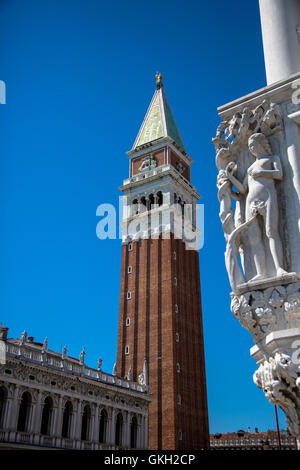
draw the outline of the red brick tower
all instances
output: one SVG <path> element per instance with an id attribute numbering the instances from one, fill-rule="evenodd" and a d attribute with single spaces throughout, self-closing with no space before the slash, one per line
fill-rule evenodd
<path id="1" fill-rule="evenodd" d="M 192 161 L 186 152 L 164 92 L 161 74 L 156 75 L 156 90 L 132 150 L 128 154 L 130 158 L 130 175 L 121 188 L 124 194 L 123 237 L 117 363 L 117 375 L 130 377 L 136 381 L 144 379 L 143 371 L 148 373 L 149 391 L 153 399 L 149 412 L 149 449 L 180 449 L 189 450 L 207 448 L 209 444 L 208 418 L 200 284 L 199 261 L 198 251 L 191 248 L 185 236 L 178 236 L 182 223 L 182 212 L 190 227 L 195 231 L 197 192 L 190 182 L 190 166 Z"/>

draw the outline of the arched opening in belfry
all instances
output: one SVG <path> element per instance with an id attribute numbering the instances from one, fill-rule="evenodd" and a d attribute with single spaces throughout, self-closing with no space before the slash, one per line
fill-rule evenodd
<path id="1" fill-rule="evenodd" d="M 142 197 L 140 202 L 141 204 L 140 212 L 145 212 L 147 209 L 147 204 L 146 197 Z"/>
<path id="2" fill-rule="evenodd" d="M 48 396 L 45 399 L 42 412 L 41 427 L 41 434 L 46 435 L 50 435 L 51 417 L 52 417 L 53 407 L 53 402 L 52 398 Z"/>
<path id="3" fill-rule="evenodd" d="M 139 200 L 135 199 L 132 201 L 131 214 L 131 215 L 135 215 L 138 214 L 138 201 Z"/>
<path id="4" fill-rule="evenodd" d="M 152 194 L 151 194 L 149 196 L 149 208 L 151 211 L 154 207 L 155 203 L 154 195 Z"/>
<path id="5" fill-rule="evenodd" d="M 69 438 L 70 436 L 71 427 L 73 408 L 72 404 L 69 400 L 65 403 L 63 415 L 62 433 L 62 437 L 65 438 Z"/>
<path id="6" fill-rule="evenodd" d="M 160 190 L 157 194 L 157 202 L 158 206 L 161 206 L 163 203 L 163 195 L 161 191 Z"/>
<path id="7" fill-rule="evenodd" d="M 82 418 L 81 437 L 82 440 L 89 440 L 90 434 L 90 430 L 91 414 L 91 410 L 89 405 L 86 405 L 84 408 Z"/>
<path id="8" fill-rule="evenodd" d="M 134 415 L 131 421 L 130 434 L 130 447 L 133 448 L 137 448 L 137 436 L 138 424 L 137 419 Z"/>
<path id="9" fill-rule="evenodd" d="M 18 431 L 23 432 L 27 431 L 29 427 L 29 423 L 30 413 L 32 402 L 32 398 L 30 393 L 26 391 L 22 395 L 19 410 L 17 429 Z"/>
<path id="10" fill-rule="evenodd" d="M 107 439 L 106 433 L 107 435 L 107 430 L 108 416 L 106 410 L 102 410 L 100 415 L 99 432 L 99 442 L 104 443 L 106 443 Z"/>
<path id="11" fill-rule="evenodd" d="M 123 421 L 123 417 L 121 413 L 120 412 L 117 416 L 116 420 L 115 439 L 115 444 L 118 446 L 122 446 L 122 439 Z"/>

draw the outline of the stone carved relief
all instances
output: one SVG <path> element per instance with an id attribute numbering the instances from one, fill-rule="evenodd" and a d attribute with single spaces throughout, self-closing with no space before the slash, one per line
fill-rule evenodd
<path id="1" fill-rule="evenodd" d="M 236 113 L 230 120 L 222 122 L 218 127 L 216 136 L 213 140 L 216 151 L 216 165 L 219 171 L 217 179 L 218 197 L 220 204 L 220 215 L 226 242 L 225 262 L 233 292 L 238 292 L 238 287 L 246 282 L 258 283 L 263 280 L 274 277 L 283 277 L 288 274 L 284 268 L 282 244 L 278 228 L 280 215 L 277 194 L 277 182 L 284 178 L 275 135 L 282 130 L 280 107 L 265 100 L 253 110 L 247 107 L 242 112 Z"/>
<path id="2" fill-rule="evenodd" d="M 285 414 L 289 430 L 293 436 L 299 436 L 300 432 L 300 373 L 299 366 L 293 362 L 289 354 L 278 351 L 275 355 L 262 363 L 254 374 L 253 379 L 255 384 L 264 391 L 265 395 L 269 402 L 280 407 Z"/>
<path id="3" fill-rule="evenodd" d="M 144 156 L 142 164 L 139 168 L 139 171 L 142 172 L 148 171 L 153 169 L 156 168 L 157 164 L 156 159 L 154 155 L 149 155 L 145 157 Z"/>
<path id="4" fill-rule="evenodd" d="M 280 330 L 288 328 L 300 328 L 300 283 L 296 282 L 283 286 L 281 285 L 260 290 L 251 291 L 240 295 L 232 295 L 231 308 L 233 314 L 239 321 L 251 334 L 255 342 L 261 341 L 266 335 L 272 331 Z"/>

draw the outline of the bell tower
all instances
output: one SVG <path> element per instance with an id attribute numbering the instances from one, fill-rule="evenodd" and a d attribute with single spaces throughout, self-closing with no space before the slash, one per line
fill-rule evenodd
<path id="1" fill-rule="evenodd" d="M 156 90 L 132 149 L 128 153 L 130 161 L 130 174 L 121 187 L 123 194 L 123 229 L 118 344 L 116 370 L 117 375 L 130 378 L 135 381 L 147 381 L 152 401 L 149 411 L 149 449 L 189 450 L 207 448 L 209 444 L 207 401 L 198 249 L 194 242 L 197 238 L 196 217 L 196 203 L 200 197 L 190 180 L 190 168 L 192 161 L 186 151 L 165 94 L 161 74 L 156 74 Z"/>

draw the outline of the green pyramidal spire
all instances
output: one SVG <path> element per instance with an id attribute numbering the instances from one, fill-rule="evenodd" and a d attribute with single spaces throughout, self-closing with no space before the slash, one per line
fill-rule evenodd
<path id="1" fill-rule="evenodd" d="M 157 86 L 149 107 L 133 147 L 133 150 L 143 145 L 154 141 L 160 138 L 169 136 L 184 152 L 185 149 L 175 121 L 165 94 L 162 82 L 162 75 L 159 73 L 156 74 L 156 80 Z"/>

